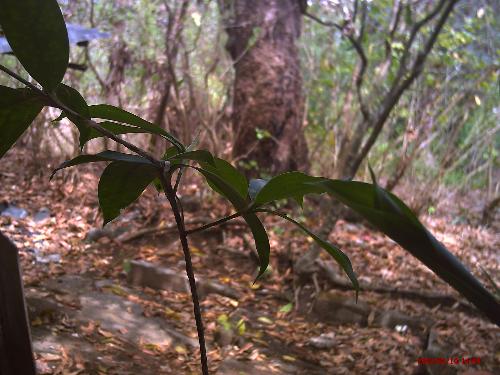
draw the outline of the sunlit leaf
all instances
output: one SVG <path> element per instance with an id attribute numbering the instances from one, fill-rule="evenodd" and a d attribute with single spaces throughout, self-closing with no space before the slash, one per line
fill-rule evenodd
<path id="1" fill-rule="evenodd" d="M 149 133 L 145 130 L 137 127 L 121 124 L 116 122 L 108 121 L 104 121 L 97 123 L 102 127 L 115 135 L 125 134 L 140 133 Z M 94 129 L 91 129 L 87 140 L 91 140 L 97 138 L 104 137 L 106 136 Z"/>
<path id="2" fill-rule="evenodd" d="M 284 314 L 291 312 L 293 308 L 293 304 L 291 303 L 290 303 L 283 305 L 279 310 L 280 313 L 286 313 Z"/>
<path id="3" fill-rule="evenodd" d="M 179 150 L 174 146 L 168 147 L 164 154 L 162 158 L 162 160 L 167 160 L 172 157 L 179 153 Z"/>
<path id="4" fill-rule="evenodd" d="M 140 117 L 135 115 L 120 108 L 105 104 L 98 105 L 93 105 L 89 107 L 91 117 L 114 121 L 116 122 L 128 124 L 142 129 L 150 133 L 159 135 L 166 139 L 179 149 L 179 151 L 185 151 L 184 145 L 171 134 L 160 127 L 145 120 Z"/>

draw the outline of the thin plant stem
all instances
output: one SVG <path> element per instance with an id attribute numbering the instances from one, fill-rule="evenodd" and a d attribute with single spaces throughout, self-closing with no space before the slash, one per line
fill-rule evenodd
<path id="1" fill-rule="evenodd" d="M 225 217 L 213 222 L 211 222 L 199 227 L 187 230 L 186 229 L 186 234 L 188 235 L 205 230 L 210 228 L 224 223 L 235 218 L 236 218 L 245 214 L 245 212 L 237 212 L 233 214 Z"/>
<path id="2" fill-rule="evenodd" d="M 163 172 L 160 178 L 166 196 L 172 208 L 174 215 L 185 260 L 186 273 L 188 277 L 193 305 L 193 309 L 195 318 L 200 350 L 200 358 L 203 375 L 209 375 L 207 354 L 203 323 L 198 295 L 190 251 L 184 221 L 181 214 L 181 210 L 178 204 L 175 193 L 170 182 Z"/>

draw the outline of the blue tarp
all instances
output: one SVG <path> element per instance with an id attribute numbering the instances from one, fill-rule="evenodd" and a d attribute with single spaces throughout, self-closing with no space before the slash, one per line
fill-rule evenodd
<path id="1" fill-rule="evenodd" d="M 68 23 L 65 25 L 67 26 L 69 41 L 70 44 L 76 44 L 82 42 L 87 42 L 92 40 L 106 38 L 110 37 L 110 33 L 102 32 L 97 29 L 84 27 L 80 25 Z M 5 37 L 0 37 L 0 53 L 7 53 L 12 51 Z"/>

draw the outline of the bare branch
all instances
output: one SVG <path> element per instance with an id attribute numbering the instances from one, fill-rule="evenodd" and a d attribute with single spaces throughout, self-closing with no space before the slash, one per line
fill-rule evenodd
<path id="1" fill-rule="evenodd" d="M 364 30 L 364 21 L 366 17 L 365 6 L 362 10 L 363 14 L 361 24 L 361 30 L 357 38 L 353 36 L 352 30 L 346 30 L 350 23 L 349 21 L 345 21 L 342 25 L 332 22 L 323 20 L 316 16 L 305 11 L 303 14 L 307 17 L 326 27 L 334 27 L 341 31 L 343 36 L 348 39 L 357 53 L 360 59 L 360 64 L 356 76 L 355 82 L 356 86 L 356 90 L 361 112 L 365 120 L 369 120 L 371 116 L 363 97 L 361 91 L 368 62 L 368 60 L 361 44 L 361 40 Z"/>
<path id="2" fill-rule="evenodd" d="M 409 57 L 411 53 L 411 48 L 420 29 L 438 15 L 444 6 L 450 0 L 440 0 L 434 9 L 421 20 L 415 23 L 410 31 L 410 35 L 408 39 L 404 45 L 404 50 L 396 76 L 393 86 L 398 85 L 400 81 L 407 72 L 406 66 L 406 62 Z M 458 0 L 452 0 L 450 4 L 454 5 Z"/>
<path id="3" fill-rule="evenodd" d="M 404 91 L 409 88 L 412 83 L 422 72 L 425 61 L 437 39 L 438 36 L 458 0 L 442 0 L 436 8 L 441 9 L 446 2 L 447 4 L 440 17 L 431 35 L 427 41 L 423 49 L 418 54 L 412 65 L 409 76 L 399 85 L 395 82 L 386 98 L 382 104 L 382 109 L 373 125 L 371 134 L 354 161 L 350 172 L 351 174 L 358 169 L 361 163 L 367 155 L 377 138 L 393 108 L 396 105 Z M 436 10 L 435 9 L 421 21 L 417 23 L 412 32 L 415 34 L 408 39 L 414 39 L 418 30 L 426 23 L 435 16 Z"/>

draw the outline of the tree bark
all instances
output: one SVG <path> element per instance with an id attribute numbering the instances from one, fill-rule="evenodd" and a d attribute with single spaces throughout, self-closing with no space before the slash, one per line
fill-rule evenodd
<path id="1" fill-rule="evenodd" d="M 302 19 L 301 7 L 298 0 L 258 0 L 249 2 L 245 0 L 223 0 L 220 4 L 228 37 L 226 48 L 234 62 L 235 74 L 232 120 L 235 137 L 233 155 L 237 160 L 249 162 L 255 161 L 259 169 L 274 173 L 288 170 L 308 168 L 308 152 L 303 130 L 304 100 L 298 50 L 296 42 L 300 35 Z"/>

